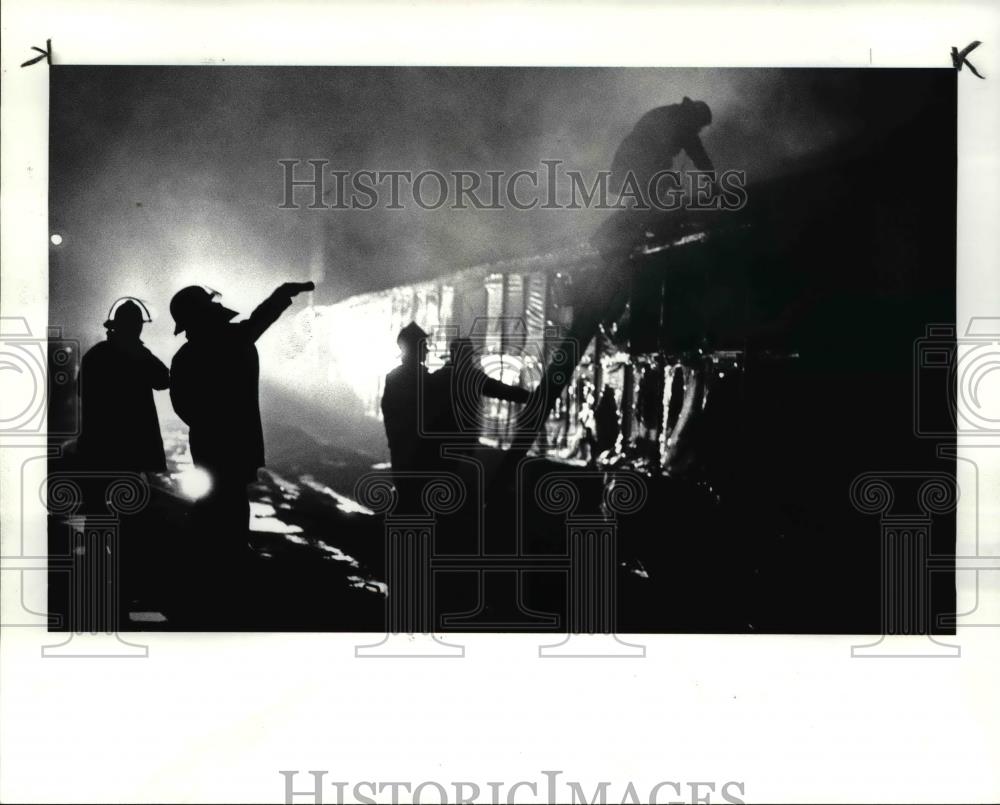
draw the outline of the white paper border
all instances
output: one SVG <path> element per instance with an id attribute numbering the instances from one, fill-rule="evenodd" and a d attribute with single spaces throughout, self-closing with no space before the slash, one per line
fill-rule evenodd
<path id="1" fill-rule="evenodd" d="M 583 781 L 611 780 L 617 796 L 631 779 L 641 793 L 660 780 L 743 780 L 751 802 L 993 801 L 1000 798 L 996 629 L 960 632 L 961 660 L 851 660 L 849 637 L 648 637 L 645 661 L 538 661 L 539 636 L 466 636 L 466 658 L 459 662 L 355 660 L 351 635 L 148 635 L 149 660 L 42 660 L 38 631 L 6 629 L 0 646 L 0 800 L 29 802 L 282 802 L 280 769 L 329 769 L 329 780 L 540 780 L 543 768 Z M 1000 170 L 996 156 L 1000 134 L 1000 14 L 992 3 L 892 3 L 508 4 L 432 3 L 5 2 L 2 23 L 2 314 L 24 316 L 35 332 L 44 333 L 47 314 L 47 70 L 17 66 L 51 37 L 57 64 L 438 64 L 721 66 L 946 66 L 949 49 L 979 38 L 986 43 L 972 59 L 988 80 L 960 75 L 959 324 L 973 316 L 1000 315 Z M 24 456 L 0 450 L 3 554 L 18 535 L 17 466 Z M 45 528 L 37 510 L 28 528 Z"/>

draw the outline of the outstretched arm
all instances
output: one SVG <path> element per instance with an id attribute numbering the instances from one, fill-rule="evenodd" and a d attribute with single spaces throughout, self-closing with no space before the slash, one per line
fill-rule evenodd
<path id="1" fill-rule="evenodd" d="M 520 403 L 526 403 L 530 396 L 530 392 L 522 388 L 505 384 L 492 378 L 485 377 L 483 384 L 483 394 L 488 397 Z"/>
<path id="2" fill-rule="evenodd" d="M 243 323 L 252 341 L 256 341 L 280 316 L 291 304 L 292 298 L 302 292 L 314 290 L 315 286 L 313 282 L 303 283 L 285 283 L 280 286 L 263 302 L 253 311 L 247 321 Z"/>

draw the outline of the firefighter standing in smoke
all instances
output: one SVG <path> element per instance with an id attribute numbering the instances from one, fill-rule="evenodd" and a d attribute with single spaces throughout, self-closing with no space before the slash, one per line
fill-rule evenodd
<path id="1" fill-rule="evenodd" d="M 529 390 L 506 384 L 487 375 L 477 358 L 475 347 L 471 339 L 460 337 L 453 340 L 449 349 L 449 362 L 430 376 L 429 388 L 431 393 L 429 406 L 436 415 L 435 429 L 444 443 L 477 443 L 480 435 L 483 399 L 487 397 L 524 404 L 531 396 Z"/>
<path id="2" fill-rule="evenodd" d="M 108 331 L 107 340 L 94 346 L 82 357 L 79 382 L 82 413 L 82 431 L 78 443 L 78 454 L 83 466 L 89 470 L 133 471 L 162 471 L 166 469 L 164 450 L 152 390 L 167 389 L 169 381 L 168 368 L 139 340 L 145 319 L 139 306 L 127 297 L 104 324 Z"/>
<path id="3" fill-rule="evenodd" d="M 97 525 L 90 525 L 76 537 L 82 541 L 74 545 L 74 582 L 94 598 L 95 606 L 71 611 L 72 629 L 109 632 L 127 620 L 128 607 L 135 578 L 131 538 L 142 533 L 142 528 L 133 517 L 122 523 L 115 537 L 107 537 L 108 529 L 99 526 L 108 513 L 106 498 L 110 478 L 120 473 L 160 472 L 166 469 L 164 449 L 152 390 L 167 389 L 169 382 L 169 370 L 140 340 L 143 324 L 151 320 L 130 297 L 115 306 L 104 325 L 108 332 L 107 339 L 91 348 L 82 358 L 79 379 L 79 392 L 81 400 L 82 431 L 77 444 L 77 456 L 84 473 L 80 478 L 84 515 L 97 518 Z M 118 599 L 113 607 L 102 606 L 96 578 L 104 578 Z M 118 575 L 107 575 L 104 556 L 110 547 Z"/>
<path id="4" fill-rule="evenodd" d="M 170 394 L 175 411 L 190 428 L 190 447 L 194 464 L 210 473 L 211 490 L 196 505 L 197 531 L 210 541 L 203 546 L 210 550 L 228 545 L 237 557 L 245 547 L 249 521 L 248 484 L 256 479 L 257 470 L 264 465 L 264 448 L 258 394 L 259 358 L 255 342 L 279 317 L 298 293 L 314 289 L 313 282 L 281 284 L 245 321 L 230 322 L 238 314 L 213 300 L 217 294 L 198 286 L 189 286 L 174 294 L 169 307 L 176 324 L 175 335 L 186 331 L 187 341 L 174 356 L 171 368 Z"/>
<path id="5" fill-rule="evenodd" d="M 434 465 L 434 442 L 428 438 L 419 420 L 424 409 L 420 397 L 426 393 L 428 373 L 425 364 L 428 334 L 412 321 L 399 332 L 396 342 L 401 351 L 401 364 L 387 375 L 381 405 L 398 499 L 397 509 L 411 514 L 417 511 L 422 482 L 413 473 L 425 472 Z"/>

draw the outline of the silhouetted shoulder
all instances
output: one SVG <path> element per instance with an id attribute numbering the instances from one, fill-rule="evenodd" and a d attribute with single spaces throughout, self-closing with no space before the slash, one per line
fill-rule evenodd
<path id="1" fill-rule="evenodd" d="M 397 366 L 386 375 L 386 386 L 388 387 L 392 384 L 396 384 L 402 380 L 404 368 L 401 366 Z"/>
<path id="2" fill-rule="evenodd" d="M 675 104 L 657 107 L 645 113 L 637 122 L 632 131 L 640 134 L 660 132 L 667 127 L 675 127 L 680 121 L 679 106 Z"/>
<path id="3" fill-rule="evenodd" d="M 450 382 L 453 374 L 453 367 L 449 364 L 440 368 L 434 372 L 429 374 L 430 381 L 438 384 Z"/>
<path id="4" fill-rule="evenodd" d="M 399 366 L 392 370 L 386 375 L 385 384 L 380 405 L 383 414 L 387 416 L 392 416 L 393 410 L 399 405 L 399 397 L 404 393 L 405 383 L 403 376 L 403 367 Z"/>
<path id="5" fill-rule="evenodd" d="M 179 365 L 183 365 L 188 358 L 190 353 L 190 342 L 185 342 L 177 351 L 171 360 L 171 369 L 174 370 Z"/>
<path id="6" fill-rule="evenodd" d="M 100 341 L 84 353 L 81 361 L 85 363 L 88 362 L 99 361 L 105 359 L 109 356 L 110 344 L 106 341 Z"/>

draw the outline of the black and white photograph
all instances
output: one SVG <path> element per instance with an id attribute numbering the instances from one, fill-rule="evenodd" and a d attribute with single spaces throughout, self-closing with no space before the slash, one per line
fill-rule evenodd
<path id="1" fill-rule="evenodd" d="M 990 802 L 1000 793 L 994 764 L 1000 708 L 987 680 L 1000 654 L 999 408 L 1000 346 L 996 57 L 1000 17 L 976 4 L 854 8 L 774 3 L 705 5 L 333 3 L 78 4 L 46 0 L 49 17 L 13 0 L 4 34 L 3 310 L 0 319 L 0 483 L 3 502 L 0 798 L 9 802 Z"/>
<path id="2" fill-rule="evenodd" d="M 59 323 L 76 375 L 49 399 L 50 430 L 79 436 L 52 444 L 49 496 L 81 491 L 49 520 L 51 554 L 80 556 L 76 573 L 115 569 L 114 594 L 86 616 L 114 618 L 118 629 L 881 633 L 884 625 L 916 634 L 954 631 L 954 576 L 946 561 L 935 566 L 912 610 L 888 613 L 899 622 L 884 624 L 879 517 L 868 511 L 880 488 L 867 470 L 924 466 L 912 480 L 913 516 L 927 518 L 927 536 L 898 548 L 901 573 L 909 551 L 954 555 L 954 457 L 937 457 L 936 448 L 953 440 L 945 378 L 931 363 L 917 379 L 924 421 L 913 423 L 914 343 L 925 338 L 927 351 L 955 351 L 956 75 L 953 69 L 257 68 L 257 67 L 54 67 L 51 69 L 49 321 Z M 145 506 L 121 514 L 113 547 L 85 523 L 117 514 L 108 489 L 128 483 Z M 50 612 L 66 612 L 74 573 L 51 567 Z M 578 572 L 599 586 L 576 587 Z"/>

